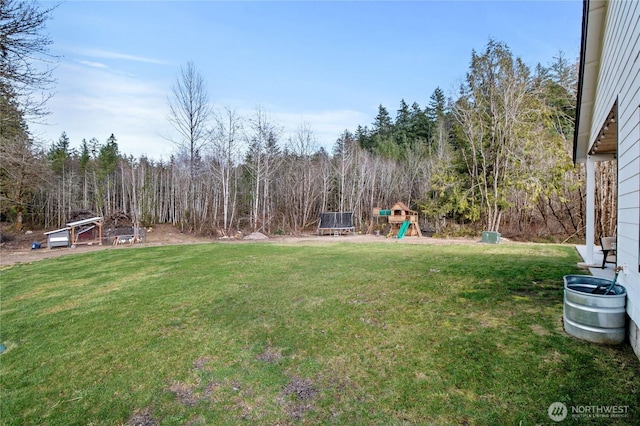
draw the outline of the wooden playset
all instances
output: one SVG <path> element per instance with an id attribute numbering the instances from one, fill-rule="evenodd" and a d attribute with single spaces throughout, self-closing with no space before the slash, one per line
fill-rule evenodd
<path id="1" fill-rule="evenodd" d="M 414 236 L 421 237 L 422 235 L 418 222 L 418 212 L 410 209 L 403 202 L 397 202 L 392 208 L 388 210 L 377 208 L 373 208 L 373 216 L 378 220 L 385 217 L 390 227 L 390 234 L 395 236 L 399 239 L 403 238 L 406 236 Z"/>

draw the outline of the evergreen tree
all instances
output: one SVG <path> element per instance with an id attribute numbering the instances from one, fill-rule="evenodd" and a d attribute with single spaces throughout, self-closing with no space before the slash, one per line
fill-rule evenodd
<path id="1" fill-rule="evenodd" d="M 410 139 L 412 139 L 411 128 L 411 115 L 408 104 L 402 98 L 397 114 L 395 122 L 393 126 L 393 133 L 394 139 L 397 144 L 402 146 L 410 144 Z"/>
<path id="2" fill-rule="evenodd" d="M 0 138 L 8 139 L 16 137 L 23 137 L 27 135 L 28 129 L 16 94 L 12 87 L 0 80 Z"/>
<path id="3" fill-rule="evenodd" d="M 411 131 L 411 136 L 414 141 L 419 141 L 422 143 L 426 143 L 428 140 L 430 132 L 430 123 L 425 111 L 423 111 L 418 103 L 414 102 L 411 107 L 410 113 Z"/>
<path id="4" fill-rule="evenodd" d="M 446 103 L 446 98 L 441 88 L 437 87 L 434 91 L 430 97 L 430 101 L 426 111 L 427 116 L 433 123 L 444 117 L 447 108 Z"/>
<path id="5" fill-rule="evenodd" d="M 116 195 L 115 186 L 115 173 L 119 157 L 117 141 L 113 133 L 107 140 L 106 144 L 98 147 L 97 167 L 94 171 L 94 183 L 95 187 L 94 194 L 97 213 L 103 216 L 108 213 L 112 213 L 116 205 L 115 199 Z"/>
<path id="6" fill-rule="evenodd" d="M 53 171 L 58 174 L 64 174 L 66 167 L 67 160 L 69 159 L 71 152 L 70 154 L 69 148 L 70 142 L 66 132 L 63 132 L 57 142 L 53 144 L 48 153 L 48 157 L 52 164 Z"/>
<path id="7" fill-rule="evenodd" d="M 425 114 L 427 118 L 428 126 L 428 143 L 432 148 L 438 144 L 437 125 L 444 119 L 446 112 L 446 99 L 444 93 L 440 87 L 436 87 L 436 88 L 430 97 L 430 101 L 428 105 L 425 109 Z"/>
<path id="8" fill-rule="evenodd" d="M 361 148 L 371 151 L 373 148 L 373 142 L 369 130 L 367 126 L 363 127 L 360 124 L 356 129 L 354 137 L 358 142 Z"/>
<path id="9" fill-rule="evenodd" d="M 81 145 L 79 160 L 80 173 L 85 173 L 88 167 L 89 162 L 91 158 L 90 148 L 89 147 L 89 143 L 83 138 Z"/>
<path id="10" fill-rule="evenodd" d="M 91 158 L 90 146 L 86 139 L 83 139 L 81 145 L 80 154 L 78 160 L 80 173 L 82 177 L 82 191 L 83 195 L 82 200 L 82 208 L 86 210 L 89 208 L 89 165 Z"/>
<path id="11" fill-rule="evenodd" d="M 391 135 L 393 123 L 391 118 L 386 108 L 381 104 L 380 104 L 378 109 L 378 113 L 373 124 L 373 132 L 379 136 L 386 137 Z"/>
<path id="12" fill-rule="evenodd" d="M 115 172 L 119 156 L 117 140 L 112 133 L 111 136 L 107 139 L 106 144 L 100 147 L 97 160 L 101 179 Z"/>
<path id="13" fill-rule="evenodd" d="M 543 69 L 546 71 L 541 79 L 545 90 L 545 98 L 548 105 L 553 109 L 555 116 L 555 127 L 558 132 L 568 139 L 568 135 L 572 134 L 575 121 L 575 105 L 577 93 L 577 65 L 569 63 L 561 52 L 548 69 Z"/>
<path id="14" fill-rule="evenodd" d="M 345 129 L 341 135 L 335 142 L 333 147 L 332 154 L 335 157 L 340 157 L 350 150 L 352 144 L 356 142 L 356 138 L 354 136 L 349 130 Z"/>

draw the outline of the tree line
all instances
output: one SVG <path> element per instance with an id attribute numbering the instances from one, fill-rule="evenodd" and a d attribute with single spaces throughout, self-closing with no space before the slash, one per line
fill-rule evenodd
<path id="1" fill-rule="evenodd" d="M 357 230 L 369 233 L 379 226 L 372 213 L 374 207 L 389 208 L 398 200 L 421 212 L 421 228 L 438 234 L 469 235 L 484 230 L 498 231 L 513 238 L 561 241 L 584 236 L 584 170 L 571 162 L 577 83 L 577 65 L 560 54 L 547 66 L 538 65 L 532 70 L 503 43 L 490 39 L 482 52 L 472 52 L 470 66 L 456 96 L 448 97 L 437 87 L 425 106 L 401 100 L 394 116 L 381 104 L 372 123 L 341 133 L 330 151 L 319 147 L 312 128 L 304 122 L 290 135 L 260 107 L 249 116 L 241 116 L 231 108 L 212 108 L 203 77 L 191 62 L 181 69 L 169 95 L 169 119 L 175 129 L 175 153 L 167 160 L 136 158 L 120 151 L 116 134 L 102 142 L 94 138 L 84 141 L 74 150 L 66 133 L 48 147 L 36 144 L 28 130 L 29 117 L 26 106 L 8 94 L 16 85 L 2 74 L 1 168 L 0 173 L 1 219 L 15 224 L 49 228 L 62 226 L 80 209 L 105 217 L 116 211 L 128 214 L 139 224 L 172 223 L 186 231 L 217 236 L 232 235 L 239 230 L 279 234 L 314 231 L 322 211 L 352 211 Z M 615 232 L 615 220 L 609 212 L 615 211 L 615 163 L 598 164 L 601 185 L 597 185 L 598 235 Z"/>

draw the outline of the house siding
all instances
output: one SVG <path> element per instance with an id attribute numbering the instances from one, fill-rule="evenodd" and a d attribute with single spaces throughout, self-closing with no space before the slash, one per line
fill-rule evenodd
<path id="1" fill-rule="evenodd" d="M 617 280 L 628 289 L 627 312 L 632 321 L 630 328 L 630 339 L 636 353 L 640 355 L 640 343 L 638 343 L 638 325 L 640 325 L 640 132 L 640 2 L 622 0 L 607 2 L 601 54 L 600 68 L 598 74 L 590 133 L 590 141 L 594 141 L 612 107 L 617 103 L 618 142 L 617 153 L 618 177 L 618 229 L 617 258 L 618 264 L 626 268 L 619 276 Z"/>

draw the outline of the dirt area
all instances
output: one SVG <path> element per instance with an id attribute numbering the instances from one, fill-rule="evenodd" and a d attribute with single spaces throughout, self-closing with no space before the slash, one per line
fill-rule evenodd
<path id="1" fill-rule="evenodd" d="M 310 234 L 298 236 L 279 236 L 266 239 L 246 238 L 215 239 L 195 236 L 181 232 L 171 225 L 163 224 L 147 229 L 146 239 L 143 243 L 116 245 L 79 245 L 75 248 L 46 248 L 46 237 L 42 231 L 20 234 L 5 234 L 6 240 L 0 243 L 0 267 L 6 267 L 18 263 L 28 263 L 42 259 L 93 251 L 113 249 L 122 250 L 151 246 L 210 243 L 215 241 L 223 243 L 242 243 L 269 242 L 293 244 L 301 243 L 306 244 L 329 244 L 340 242 L 360 243 L 417 244 L 447 245 L 454 244 L 478 244 L 478 239 L 445 239 L 426 237 L 406 237 L 400 240 L 393 238 L 386 238 L 382 236 L 364 235 L 320 236 Z M 34 250 L 31 249 L 33 242 L 40 242 L 43 248 Z"/>
<path id="2" fill-rule="evenodd" d="M 47 258 L 108 249 L 130 249 L 139 247 L 178 244 L 194 244 L 211 242 L 212 240 L 183 233 L 171 225 L 160 225 L 147 229 L 145 242 L 132 245 L 126 244 L 114 246 L 110 245 L 79 245 L 74 248 L 56 248 L 50 249 L 46 248 L 46 237 L 42 231 L 25 234 L 9 234 L 6 241 L 0 243 L 0 267 L 21 263 L 27 263 Z M 41 242 L 42 248 L 35 250 L 31 249 L 33 242 Z"/>

